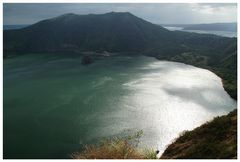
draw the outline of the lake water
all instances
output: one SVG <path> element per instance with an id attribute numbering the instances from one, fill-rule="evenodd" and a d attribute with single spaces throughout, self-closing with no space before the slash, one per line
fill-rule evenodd
<path id="1" fill-rule="evenodd" d="M 182 27 L 177 27 L 165 26 L 163 27 L 171 31 L 179 30 L 182 31 L 195 33 L 204 34 L 212 34 L 225 37 L 237 37 L 237 32 L 229 31 L 215 31 L 211 30 L 213 31 L 209 30 L 210 31 L 202 30 L 184 30 L 184 28 Z"/>
<path id="2" fill-rule="evenodd" d="M 223 115 L 236 108 L 236 104 L 223 89 L 221 79 L 210 71 L 179 63 L 163 61 L 159 61 L 153 58 L 141 56 L 121 56 L 110 57 L 100 60 L 88 66 L 81 66 L 81 58 L 76 56 L 37 54 L 22 56 L 4 60 L 4 108 L 3 112 L 4 122 L 3 134 L 4 138 L 4 158 L 69 158 L 69 154 L 81 148 L 86 144 L 98 141 L 102 138 L 134 133 L 139 130 L 143 130 L 140 147 L 146 147 L 157 149 L 162 153 L 166 146 L 184 130 L 190 130 L 196 127 L 218 115 Z"/>

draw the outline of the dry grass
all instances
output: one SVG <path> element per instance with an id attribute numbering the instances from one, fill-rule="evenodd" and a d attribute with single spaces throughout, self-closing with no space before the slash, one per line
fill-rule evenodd
<path id="1" fill-rule="evenodd" d="M 144 156 L 140 153 L 134 148 L 125 140 L 121 140 L 121 141 L 112 142 L 110 141 L 102 143 L 100 146 L 92 145 L 88 145 L 86 146 L 84 151 L 82 152 L 77 152 L 72 155 L 72 158 L 77 159 L 144 159 Z"/>
<path id="2" fill-rule="evenodd" d="M 145 149 L 146 150 L 142 151 L 138 149 L 137 148 L 139 141 L 140 135 L 141 137 L 142 132 L 137 132 L 134 136 L 130 136 L 122 138 L 115 137 L 115 138 L 102 141 L 100 144 L 96 145 L 86 145 L 84 151 L 80 152 L 75 152 L 70 156 L 74 159 L 143 159 L 156 158 L 156 155 L 154 151 Z"/>

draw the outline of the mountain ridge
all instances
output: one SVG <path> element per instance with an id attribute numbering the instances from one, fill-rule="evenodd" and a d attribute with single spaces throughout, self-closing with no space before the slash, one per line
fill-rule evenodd
<path id="1" fill-rule="evenodd" d="M 77 50 L 81 51 L 88 50 L 102 50 L 114 52 L 128 50 L 139 52 L 143 52 L 147 53 L 147 51 L 161 47 L 162 49 L 167 47 L 170 44 L 184 50 L 187 49 L 179 45 L 181 43 L 186 44 L 188 40 L 192 37 L 201 41 L 195 43 L 200 44 L 205 46 L 202 35 L 189 33 L 179 32 L 178 31 L 172 32 L 162 27 L 139 18 L 128 12 L 110 12 L 103 14 L 97 14 L 79 15 L 71 13 L 64 14 L 53 18 L 43 20 L 21 29 L 4 31 L 4 51 L 24 51 L 37 52 L 67 50 Z M 208 35 L 208 39 L 216 40 L 217 37 Z M 224 38 L 224 40 L 229 40 L 231 39 Z M 190 44 L 194 41 L 190 40 Z M 220 41 L 222 38 L 218 38 Z"/>
<path id="2" fill-rule="evenodd" d="M 23 43 L 20 47 L 14 48 L 17 50 L 22 49 L 32 51 L 37 51 L 42 49 L 46 51 L 48 50 L 52 51 L 66 48 L 67 45 L 71 46 L 72 49 L 83 50 L 87 50 L 91 49 L 96 50 L 100 50 L 103 48 L 110 51 L 120 51 L 124 49 L 129 50 L 141 51 L 136 48 L 146 48 L 147 44 L 149 44 L 149 41 L 153 41 L 161 37 L 160 34 L 155 35 L 156 33 L 163 32 L 169 32 L 163 28 L 158 28 L 157 26 L 143 20 L 127 12 L 125 13 L 120 13 L 112 12 L 108 13 L 99 15 L 94 14 L 86 15 L 66 14 L 50 19 L 43 20 L 35 24 L 29 26 L 25 28 L 17 30 L 5 31 L 4 33 L 4 37 L 13 37 L 9 39 L 18 39 L 19 32 L 25 35 L 26 39 L 20 39 Z M 151 29 L 146 31 L 142 31 L 142 28 L 149 28 Z M 151 33 L 151 31 L 155 31 L 155 34 Z M 38 40 L 34 40 L 37 36 Z M 15 33 L 12 36 L 11 33 Z M 128 44 L 130 40 L 131 44 Z M 20 38 L 23 36 L 19 36 Z M 7 42 L 7 38 L 5 41 Z M 39 39 L 41 40 L 39 43 Z M 7 45 L 3 46 L 6 47 Z"/>

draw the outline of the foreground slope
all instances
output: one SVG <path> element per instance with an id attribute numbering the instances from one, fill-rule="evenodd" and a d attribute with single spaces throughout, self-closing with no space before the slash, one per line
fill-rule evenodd
<path id="1" fill-rule="evenodd" d="M 197 128 L 192 131 L 188 131 L 175 140 L 176 141 L 169 145 L 161 157 L 163 159 L 231 159 L 229 158 L 236 159 L 237 157 L 237 110 L 234 111 L 225 116 L 217 117 L 212 121 L 205 124 Z"/>

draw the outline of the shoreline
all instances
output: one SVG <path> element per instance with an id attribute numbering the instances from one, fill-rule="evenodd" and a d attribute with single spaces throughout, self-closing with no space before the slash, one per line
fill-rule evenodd
<path id="1" fill-rule="evenodd" d="M 213 73 L 218 76 L 221 80 L 223 88 L 231 98 L 237 102 L 237 96 L 232 95 L 229 89 L 226 88 L 226 80 L 225 80 L 218 74 L 216 70 L 212 69 L 214 68 L 209 66 L 204 66 L 196 65 L 184 62 L 176 61 L 169 59 L 163 59 L 153 56 L 155 58 L 160 61 L 171 61 L 176 62 L 183 63 L 187 65 L 189 65 L 200 68 L 211 71 Z M 237 92 L 237 89 L 233 90 Z"/>

